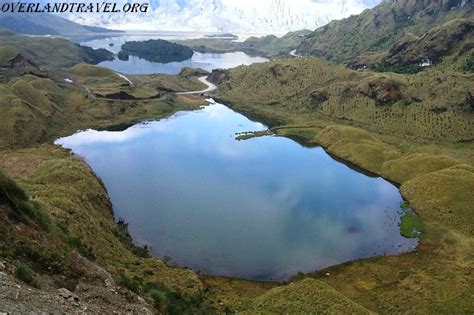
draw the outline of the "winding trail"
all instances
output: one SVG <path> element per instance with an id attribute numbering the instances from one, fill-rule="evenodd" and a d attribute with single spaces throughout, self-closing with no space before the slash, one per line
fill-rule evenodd
<path id="1" fill-rule="evenodd" d="M 199 81 L 207 85 L 208 87 L 207 89 L 198 91 L 179 92 L 175 93 L 177 95 L 189 95 L 207 93 L 212 92 L 216 90 L 217 90 L 217 86 L 207 80 L 208 77 L 207 76 L 203 76 L 198 78 Z"/>
<path id="2" fill-rule="evenodd" d="M 125 75 L 118 72 L 115 72 L 116 76 L 117 75 L 128 82 L 131 85 L 129 86 L 134 86 L 134 83 L 126 76 Z"/>

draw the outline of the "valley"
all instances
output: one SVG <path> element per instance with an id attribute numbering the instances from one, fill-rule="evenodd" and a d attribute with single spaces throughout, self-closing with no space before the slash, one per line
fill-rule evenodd
<path id="1" fill-rule="evenodd" d="M 303 31 L 280 37 L 269 36 L 236 42 L 211 37 L 177 41 L 201 53 L 231 53 L 237 63 L 219 70 L 215 62 L 208 69 L 184 68 L 167 74 L 119 71 L 104 61 L 94 66 L 98 46 L 86 57 L 81 48 L 65 38 L 27 37 L 0 30 L 0 281 L 5 291 L 0 294 L 0 311 L 117 312 L 173 314 L 254 313 L 395 313 L 446 314 L 471 313 L 474 308 L 474 255 L 474 96 L 472 4 L 464 1 L 434 2 L 387 1 L 361 14 L 327 24 L 310 33 Z M 309 256 L 315 247 L 333 246 L 344 252 L 344 232 L 368 249 L 339 261 L 326 252 L 329 263 L 316 267 L 317 256 Z M 331 215 L 348 199 L 344 214 L 329 222 L 299 210 L 319 206 Z M 387 232 L 395 250 L 375 250 L 370 240 L 377 233 Z M 336 230 L 336 222 L 344 222 L 336 242 L 319 234 L 308 240 L 310 233 Z M 271 58 L 244 62 L 236 51 Z M 357 217 L 360 209 L 378 200 L 371 213 Z M 301 249 L 295 254 L 288 247 L 297 235 Z M 384 221 L 377 209 L 391 209 L 392 218 Z M 332 182 L 345 189 L 333 195 L 327 190 Z M 271 212 L 277 197 L 281 197 L 281 212 Z M 213 169 L 227 181 L 210 180 Z M 285 267 L 309 261 L 309 267 L 299 265 L 287 273 Z M 211 239 L 218 234 L 226 254 Z M 272 239 L 280 226 L 286 238 Z M 218 272 L 223 260 L 232 272 Z M 324 191 L 335 204 L 324 206 Z M 240 257 L 245 248 L 252 248 L 252 256 Z M 243 226 L 250 239 L 238 236 Z M 245 202 L 256 201 L 253 206 L 241 206 Z M 184 209 L 183 218 L 174 215 Z M 158 217 L 150 209 L 160 209 Z M 228 210 L 219 213 L 223 203 Z"/>

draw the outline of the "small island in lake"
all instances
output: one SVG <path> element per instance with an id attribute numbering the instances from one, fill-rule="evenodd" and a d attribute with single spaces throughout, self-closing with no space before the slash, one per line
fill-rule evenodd
<path id="1" fill-rule="evenodd" d="M 124 53 L 142 58 L 148 61 L 164 63 L 175 62 L 180 62 L 191 58 L 194 53 L 192 49 L 186 46 L 169 42 L 165 40 L 157 39 L 158 40 L 136 41 L 127 42 L 120 47 Z"/>

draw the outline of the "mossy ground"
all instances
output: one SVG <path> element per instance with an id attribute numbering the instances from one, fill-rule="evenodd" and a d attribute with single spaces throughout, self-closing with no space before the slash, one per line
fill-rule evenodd
<path id="1" fill-rule="evenodd" d="M 401 218 L 400 227 L 400 231 L 401 235 L 407 238 L 415 238 L 421 236 L 424 231 L 424 227 L 420 217 L 413 211 L 409 208 L 403 208 L 404 213 Z"/>

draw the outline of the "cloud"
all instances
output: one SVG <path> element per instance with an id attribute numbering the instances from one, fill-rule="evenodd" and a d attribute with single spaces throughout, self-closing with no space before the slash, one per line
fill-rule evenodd
<path id="1" fill-rule="evenodd" d="M 149 3 L 150 7 L 149 13 L 109 14 L 69 14 L 68 18 L 80 23 L 122 29 L 165 31 L 224 31 L 240 33 L 284 33 L 290 31 L 304 29 L 314 29 L 325 24 L 334 19 L 339 19 L 360 13 L 364 9 L 372 7 L 380 2 L 380 0 L 341 0 L 337 1 L 321 0 L 242 0 L 238 1 L 230 0 L 134 0 L 134 2 Z M 122 4 L 131 1 L 118 0 L 117 3 Z"/>

